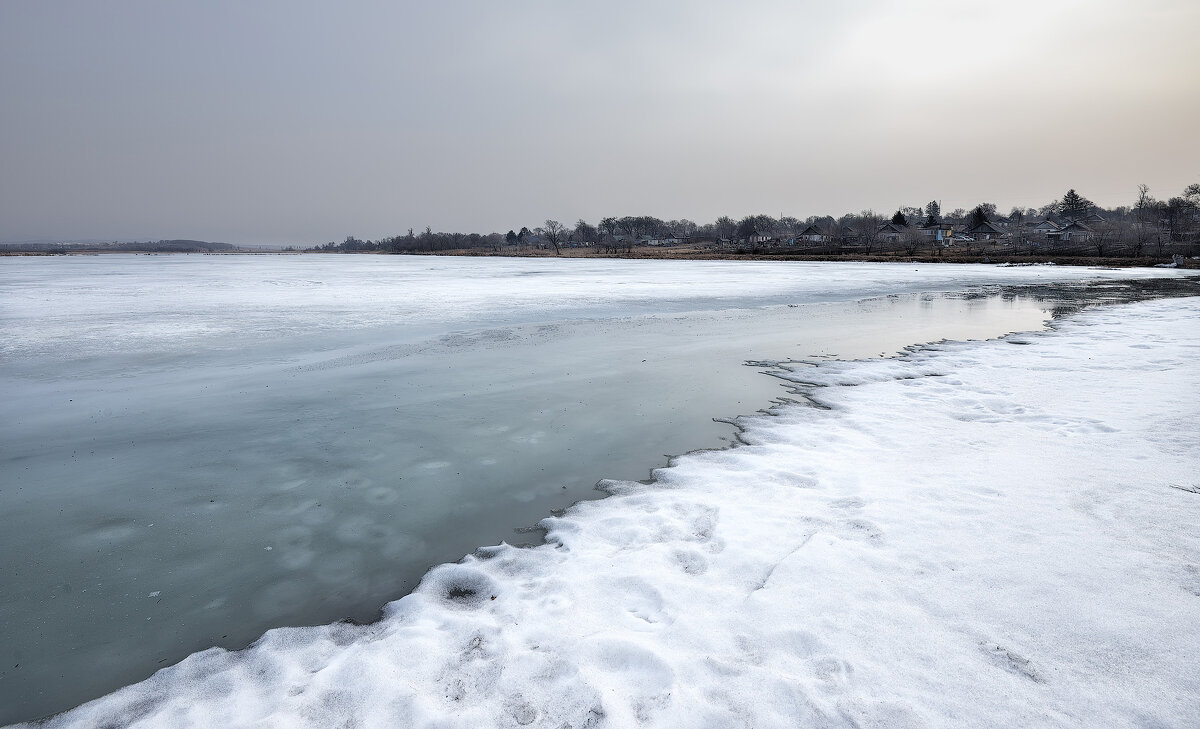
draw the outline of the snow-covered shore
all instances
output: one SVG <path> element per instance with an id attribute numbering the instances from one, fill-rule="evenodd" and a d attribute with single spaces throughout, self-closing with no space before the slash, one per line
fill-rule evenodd
<path id="1" fill-rule="evenodd" d="M 388 606 L 381 623 L 273 630 L 246 652 L 204 651 L 146 681 L 57 717 L 48 726 L 229 727 L 339 726 L 976 727 L 1192 727 L 1200 722 L 1200 461 L 1200 298 L 1149 302 L 1089 311 L 1042 333 L 922 349 L 904 358 L 798 367 L 789 374 L 819 406 L 792 404 L 743 422 L 745 447 L 687 454 L 656 474 L 655 484 L 607 483 L 614 496 L 545 520 L 550 544 L 535 549 L 493 548 L 430 572 L 416 592 Z"/>

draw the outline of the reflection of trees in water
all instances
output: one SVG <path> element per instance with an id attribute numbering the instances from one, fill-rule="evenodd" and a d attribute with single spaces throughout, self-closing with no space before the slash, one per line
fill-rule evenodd
<path id="1" fill-rule="evenodd" d="M 1005 287 L 1001 293 L 1003 299 L 1008 300 L 1023 296 L 1047 303 L 1052 316 L 1057 318 L 1076 313 L 1089 306 L 1119 304 L 1153 299 L 1200 295 L 1200 277 L 1168 278 L 1138 279 L 1104 282 L 1082 282 Z"/>

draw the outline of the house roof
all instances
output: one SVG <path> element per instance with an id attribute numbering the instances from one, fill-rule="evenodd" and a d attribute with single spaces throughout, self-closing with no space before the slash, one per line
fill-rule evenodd
<path id="1" fill-rule="evenodd" d="M 980 233 L 1003 233 L 1003 231 L 989 221 L 985 221 L 977 225 L 968 228 L 966 232 L 969 234 Z"/>

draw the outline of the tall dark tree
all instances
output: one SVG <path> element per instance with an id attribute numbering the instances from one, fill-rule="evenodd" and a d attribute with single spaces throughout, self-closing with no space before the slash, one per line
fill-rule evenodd
<path id="1" fill-rule="evenodd" d="M 907 226 L 908 222 L 905 216 L 901 210 L 897 210 L 892 217 L 890 223 L 900 226 Z"/>
<path id="2" fill-rule="evenodd" d="M 530 230 L 526 227 L 522 227 L 517 235 L 517 242 L 524 244 L 532 234 Z"/>
<path id="3" fill-rule="evenodd" d="M 970 227 L 974 227 L 990 221 L 989 216 L 983 205 L 978 205 L 970 212 L 967 224 Z"/>
<path id="4" fill-rule="evenodd" d="M 931 201 L 925 206 L 926 225 L 935 225 L 941 222 L 941 217 L 940 204 L 936 201 Z"/>
<path id="5" fill-rule="evenodd" d="M 1058 206 L 1058 212 L 1065 217 L 1071 220 L 1078 220 L 1086 216 L 1094 206 L 1093 203 L 1080 195 L 1073 189 L 1069 189 L 1060 202 Z"/>
<path id="6" fill-rule="evenodd" d="M 506 242 L 510 245 L 515 245 L 517 241 L 517 235 L 514 231 L 510 229 L 505 236 Z"/>

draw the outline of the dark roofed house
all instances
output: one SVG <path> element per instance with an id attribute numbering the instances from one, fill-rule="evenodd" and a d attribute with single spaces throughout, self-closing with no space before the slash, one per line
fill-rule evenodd
<path id="1" fill-rule="evenodd" d="M 1094 236 L 1094 232 L 1086 225 L 1080 222 L 1072 222 L 1056 231 L 1047 234 L 1048 239 L 1064 242 L 1087 242 Z"/>
<path id="2" fill-rule="evenodd" d="M 1058 232 L 1061 228 L 1058 224 L 1048 218 L 1036 224 L 1033 228 L 1033 232 L 1045 235 Z"/>
<path id="3" fill-rule="evenodd" d="M 860 237 L 859 233 L 853 226 L 847 225 L 843 225 L 836 229 L 835 237 L 840 245 L 856 245 L 860 243 Z"/>
<path id="4" fill-rule="evenodd" d="M 747 242 L 756 244 L 769 242 L 774 238 L 769 234 L 761 231 L 755 228 L 745 239 Z"/>
<path id="5" fill-rule="evenodd" d="M 976 240 L 992 240 L 999 239 L 1005 232 L 989 221 L 985 221 L 969 228 L 964 232 Z"/>
<path id="6" fill-rule="evenodd" d="M 880 226 L 877 231 L 877 235 L 883 240 L 891 243 L 895 243 L 901 240 L 906 231 L 906 227 L 893 223 L 889 222 Z"/>
<path id="7" fill-rule="evenodd" d="M 674 246 L 686 241 L 687 239 L 672 232 L 668 232 L 662 235 L 654 237 L 648 237 L 646 243 L 651 246 Z"/>
<path id="8" fill-rule="evenodd" d="M 828 241 L 829 235 L 814 225 L 809 225 L 795 237 L 797 241 L 813 243 L 820 243 Z"/>

